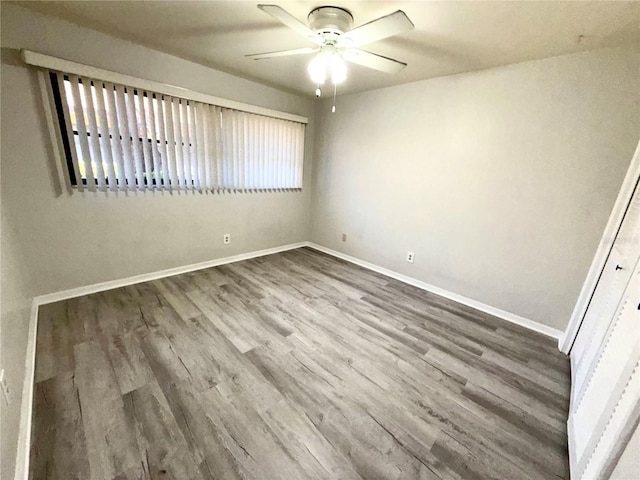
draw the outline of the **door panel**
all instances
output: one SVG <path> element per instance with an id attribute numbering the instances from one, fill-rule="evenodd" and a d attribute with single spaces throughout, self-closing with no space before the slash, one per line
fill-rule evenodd
<path id="1" fill-rule="evenodd" d="M 609 471 L 621 439 L 630 425 L 640 416 L 640 197 L 636 187 L 604 268 L 584 317 L 571 352 L 572 380 L 572 393 L 568 424 L 571 473 L 573 479 L 600 479 Z"/>
<path id="2" fill-rule="evenodd" d="M 586 375 L 591 364 L 602 344 L 606 332 L 615 313 L 625 288 L 631 276 L 631 269 L 618 249 L 614 246 L 605 267 L 595 292 L 582 324 L 571 354 L 571 359 L 573 374 L 572 399 L 574 399 L 584 391 Z M 620 268 L 622 264 L 626 266 Z"/>

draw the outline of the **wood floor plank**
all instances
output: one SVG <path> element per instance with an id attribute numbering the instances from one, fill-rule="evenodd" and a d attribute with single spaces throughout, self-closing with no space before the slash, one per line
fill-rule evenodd
<path id="1" fill-rule="evenodd" d="M 310 478 L 334 478 L 359 480 L 363 479 L 354 469 L 349 459 L 333 447 L 328 441 L 315 427 L 307 416 L 288 401 L 283 399 L 271 408 L 265 411 L 262 416 L 275 434 L 286 447 L 294 458 L 301 463 L 306 474 Z"/>
<path id="2" fill-rule="evenodd" d="M 208 403 L 203 400 L 201 392 L 195 391 L 188 382 L 166 383 L 160 385 L 178 426 L 181 430 L 190 452 L 197 452 L 203 459 L 199 466 L 204 478 L 209 478 L 239 479 L 252 478 L 243 462 L 238 462 L 232 453 L 234 449 L 234 441 L 224 430 L 215 425 L 207 413 L 210 407 Z"/>
<path id="3" fill-rule="evenodd" d="M 449 480 L 498 478 L 543 480 L 569 478 L 566 432 L 569 385 L 568 363 L 553 340 L 473 309 L 305 247 L 295 250 L 129 286 L 43 306 L 39 312 L 30 478 L 37 479 L 279 479 L 386 479 Z"/>
<path id="4" fill-rule="evenodd" d="M 199 464 L 203 461 L 198 450 L 190 450 L 186 441 L 173 415 L 161 389 L 156 382 L 152 381 L 145 385 L 129 392 L 123 396 L 125 416 L 129 425 L 135 426 L 138 450 L 141 454 L 141 460 L 144 470 L 150 478 L 184 478 L 194 479 L 200 477 Z"/>
<path id="5" fill-rule="evenodd" d="M 40 382 L 36 386 L 34 396 L 35 406 L 30 464 L 32 468 L 29 477 L 34 480 L 52 478 L 85 479 L 89 477 L 89 467 L 81 409 L 77 390 L 72 372 L 67 372 Z"/>
<path id="6" fill-rule="evenodd" d="M 96 342 L 85 342 L 75 346 L 76 365 L 75 380 L 77 384 L 87 449 L 87 456 L 90 469 L 90 479 L 110 479 L 114 478 L 131 479 L 139 478 L 143 474 L 139 458 L 134 426 L 126 421 L 122 399 L 116 379 L 106 354 Z"/>
<path id="7" fill-rule="evenodd" d="M 68 313 L 68 307 L 64 301 L 43 306 L 39 324 L 40 334 L 37 339 L 37 347 L 43 354 L 36 359 L 35 378 L 37 382 L 51 378 L 57 374 L 73 371 L 74 365 L 73 345 L 77 338 L 78 333 L 71 323 Z"/>
<path id="8" fill-rule="evenodd" d="M 129 332 L 122 334 L 117 334 L 111 337 L 110 341 L 107 345 L 107 351 L 121 394 L 125 394 L 141 387 L 153 379 L 153 373 L 141 348 L 137 335 L 133 332 Z"/>

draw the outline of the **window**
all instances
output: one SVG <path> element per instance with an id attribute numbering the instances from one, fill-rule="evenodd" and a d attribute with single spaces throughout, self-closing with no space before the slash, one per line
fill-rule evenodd
<path id="1" fill-rule="evenodd" d="M 147 189 L 244 190 L 299 189 L 302 185 L 305 125 L 301 123 L 218 106 L 60 72 L 50 72 L 51 90 L 59 125 L 70 182 L 80 190 L 142 190 Z"/>

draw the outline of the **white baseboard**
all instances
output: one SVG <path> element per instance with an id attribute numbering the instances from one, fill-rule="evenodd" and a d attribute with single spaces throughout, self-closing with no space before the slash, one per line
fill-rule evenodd
<path id="1" fill-rule="evenodd" d="M 413 278 L 379 266 L 371 263 L 311 242 L 306 242 L 307 246 L 316 250 L 358 265 L 416 287 L 473 308 L 553 338 L 559 340 L 564 332 L 540 323 L 480 302 Z"/>
<path id="2" fill-rule="evenodd" d="M 90 294 L 122 287 L 138 283 L 146 282 L 158 279 L 208 268 L 273 254 L 306 246 L 308 242 L 301 242 L 286 245 L 213 260 L 158 271 L 109 281 L 52 293 L 39 296 L 33 299 L 39 305 L 55 302 Z"/>

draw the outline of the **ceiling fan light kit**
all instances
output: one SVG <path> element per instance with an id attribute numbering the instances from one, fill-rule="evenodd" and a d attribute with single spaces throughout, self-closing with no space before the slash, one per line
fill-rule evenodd
<path id="1" fill-rule="evenodd" d="M 261 5 L 257 7 L 317 45 L 315 48 L 307 48 L 247 55 L 247 57 L 258 60 L 295 55 L 315 54 L 308 66 L 308 72 L 316 87 L 316 97 L 321 95 L 320 85 L 324 84 L 329 73 L 334 87 L 334 105 L 331 111 L 335 111 L 335 102 L 336 86 L 347 79 L 347 67 L 345 61 L 387 73 L 396 73 L 406 67 L 406 63 L 362 50 L 357 47 L 410 31 L 415 27 L 404 12 L 399 10 L 353 29 L 354 18 L 348 10 L 334 6 L 324 6 L 316 8 L 309 13 L 306 25 L 277 5 Z"/>
<path id="2" fill-rule="evenodd" d="M 331 74 L 331 80 L 334 85 L 339 84 L 346 80 L 347 70 L 346 64 L 340 52 L 336 50 L 334 46 L 328 45 L 321 48 L 321 50 L 311 61 L 308 66 L 308 72 L 313 82 L 321 86 L 326 80 L 328 70 Z"/>

